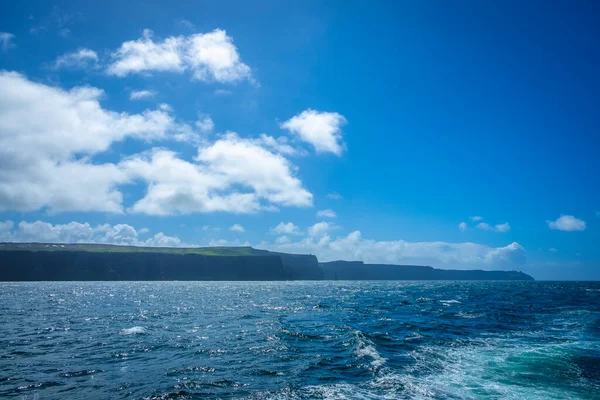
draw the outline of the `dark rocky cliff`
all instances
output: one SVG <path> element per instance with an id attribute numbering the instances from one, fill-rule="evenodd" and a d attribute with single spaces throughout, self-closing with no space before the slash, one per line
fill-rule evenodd
<path id="1" fill-rule="evenodd" d="M 286 280 L 287 275 L 279 256 L 208 256 L 193 254 L 129 253 L 91 252 L 81 251 L 1 251 L 0 256 L 0 281 L 73 281 L 152 280 L 229 280 L 233 281 L 256 280 Z"/>
<path id="2" fill-rule="evenodd" d="M 365 264 L 361 262 L 336 261 L 332 262 L 319 263 L 324 273 L 324 279 L 333 280 L 337 279 L 342 280 L 533 280 L 532 276 L 516 271 L 494 271 L 472 270 L 449 270 L 437 269 L 426 266 L 398 265 L 374 264 Z"/>
<path id="3" fill-rule="evenodd" d="M 0 281 L 69 281 L 104 280 L 226 280 L 230 281 L 249 280 L 265 281 L 276 280 L 481 280 L 534 280 L 520 271 L 445 270 L 424 266 L 370 264 L 342 261 L 319 263 L 315 255 L 297 255 L 259 250 L 248 247 L 160 248 L 80 244 L 0 243 Z"/>

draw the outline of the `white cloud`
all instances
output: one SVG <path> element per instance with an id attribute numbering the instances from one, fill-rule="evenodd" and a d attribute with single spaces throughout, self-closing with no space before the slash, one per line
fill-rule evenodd
<path id="1" fill-rule="evenodd" d="M 231 231 L 236 232 L 240 232 L 240 233 L 245 231 L 244 227 L 238 224 L 234 224 L 228 229 Z"/>
<path id="2" fill-rule="evenodd" d="M 235 133 L 227 133 L 214 143 L 199 148 L 197 159 L 198 163 L 193 163 L 180 159 L 172 151 L 157 149 L 144 155 L 136 155 L 123 162 L 122 166 L 132 175 L 149 183 L 145 197 L 134 204 L 132 211 L 156 215 L 184 214 L 198 212 L 224 211 L 238 213 L 250 213 L 262 210 L 272 210 L 274 205 L 302 207 L 312 205 L 312 194 L 304 189 L 300 180 L 293 175 L 292 166 L 288 160 L 257 145 L 252 140 L 239 138 Z"/>
<path id="3" fill-rule="evenodd" d="M 208 246 L 214 247 L 231 246 L 250 246 L 250 244 L 248 241 L 242 242 L 238 239 L 231 241 L 224 239 L 213 239 L 209 241 Z"/>
<path id="4" fill-rule="evenodd" d="M 13 42 L 15 35 L 7 32 L 0 32 L 0 46 L 2 50 L 3 51 L 7 51 L 12 48 L 16 47 Z"/>
<path id="5" fill-rule="evenodd" d="M 267 135 L 262 133 L 257 140 L 256 138 L 253 142 L 258 145 L 267 148 L 273 152 L 285 155 L 292 155 L 299 154 L 299 151 L 288 144 L 288 139 L 283 136 L 276 138 Z"/>
<path id="6" fill-rule="evenodd" d="M 287 236 L 283 235 L 285 236 L 281 236 L 277 238 L 276 237 L 275 244 L 286 244 L 291 242 L 291 239 Z"/>
<path id="7" fill-rule="evenodd" d="M 507 222 L 493 226 L 487 223 L 483 222 L 482 222 L 478 224 L 477 223 L 476 228 L 489 231 L 504 232 L 508 232 L 511 228 L 509 223 Z"/>
<path id="8" fill-rule="evenodd" d="M 335 192 L 333 192 L 326 195 L 327 198 L 333 200 L 338 200 L 342 199 L 342 197 L 339 193 Z"/>
<path id="9" fill-rule="evenodd" d="M 144 241 L 138 239 L 138 234 L 143 233 L 144 227 L 138 231 L 128 224 L 118 224 L 113 226 L 106 224 L 93 227 L 88 223 L 81 223 L 73 221 L 67 224 L 53 224 L 39 220 L 34 222 L 21 221 L 13 230 L 13 221 L 0 222 L 0 238 L 5 241 L 18 242 L 63 243 L 91 243 L 125 245 L 160 247 L 177 247 L 186 245 L 176 237 L 167 236 L 161 232 L 157 233 L 154 237 Z"/>
<path id="10" fill-rule="evenodd" d="M 135 100 L 146 99 L 154 97 L 156 94 L 156 92 L 151 90 L 139 90 L 137 91 L 132 91 L 130 94 L 130 98 L 131 100 Z"/>
<path id="11" fill-rule="evenodd" d="M 467 224 L 465 222 L 461 222 L 458 226 L 460 231 L 462 232 L 466 231 L 467 227 Z"/>
<path id="12" fill-rule="evenodd" d="M 243 80 L 254 82 L 250 68 L 242 62 L 232 38 L 223 30 L 217 29 L 211 32 L 203 34 L 194 34 L 187 36 L 174 36 L 161 40 L 154 41 L 152 31 L 145 29 L 141 39 L 124 42 L 112 55 L 114 62 L 108 67 L 107 72 L 112 75 L 123 77 L 130 74 L 158 72 L 172 72 L 181 73 L 185 71 L 190 71 L 194 79 L 204 81 L 214 81 L 224 83 L 237 82 Z"/>
<path id="13" fill-rule="evenodd" d="M 316 216 L 319 217 L 332 218 L 336 218 L 337 216 L 337 215 L 334 210 L 330 209 L 324 209 L 326 210 L 321 210 L 317 211 Z"/>
<path id="14" fill-rule="evenodd" d="M 188 126 L 176 123 L 170 113 L 160 110 L 147 110 L 140 114 L 118 113 L 104 109 L 99 103 L 104 91 L 91 87 L 78 87 L 66 90 L 30 81 L 22 75 L 12 72 L 0 72 L 0 210 L 32 211 L 47 207 L 50 212 L 73 211 L 96 211 L 122 213 L 122 195 L 117 186 L 130 182 L 130 177 L 118 164 L 93 162 L 93 157 L 108 150 L 113 143 L 129 137 L 146 141 L 170 139 L 188 130 Z"/>
<path id="15" fill-rule="evenodd" d="M 507 222 L 504 223 L 495 225 L 495 227 L 496 231 L 501 232 L 508 232 L 511 228 L 509 223 Z"/>
<path id="16" fill-rule="evenodd" d="M 59 56 L 54 63 L 54 68 L 58 69 L 61 68 L 79 68 L 83 69 L 96 67 L 98 62 L 99 58 L 96 52 L 92 50 L 85 48 L 78 49 L 79 50 Z"/>
<path id="17" fill-rule="evenodd" d="M 210 116 L 206 115 L 199 115 L 199 118 L 195 123 L 196 126 L 201 132 L 206 133 L 212 132 L 214 128 L 214 123 Z"/>
<path id="18" fill-rule="evenodd" d="M 492 226 L 487 223 L 483 222 L 482 222 L 478 224 L 477 223 L 476 228 L 484 230 L 491 230 L 493 229 Z"/>
<path id="19" fill-rule="evenodd" d="M 13 221 L 7 220 L 9 221 L 3 221 L 5 222 L 0 221 L 0 242 L 6 241 L 10 241 L 12 236 L 12 230 L 14 226 L 14 225 Z"/>
<path id="20" fill-rule="evenodd" d="M 586 225 L 585 221 L 581 220 L 570 215 L 561 215 L 557 220 L 553 221 L 546 221 L 550 229 L 556 230 L 567 231 L 582 231 L 586 229 Z"/>
<path id="21" fill-rule="evenodd" d="M 346 236 L 332 239 L 327 235 L 321 236 L 310 236 L 297 242 L 279 243 L 272 243 L 263 242 L 257 247 L 265 249 L 294 253 L 315 254 L 322 261 L 345 260 L 359 260 L 369 263 L 375 263 L 429 265 L 436 267 L 459 269 L 517 269 L 525 263 L 526 253 L 524 248 L 515 242 L 503 247 L 496 248 L 474 243 L 420 242 L 407 242 L 402 240 L 392 241 L 378 241 L 362 238 L 360 231 L 355 231 Z"/>
<path id="22" fill-rule="evenodd" d="M 298 226 L 297 226 L 291 222 L 286 223 L 282 222 L 281 222 L 275 227 L 270 229 L 272 233 L 281 234 L 287 234 L 300 235 L 302 234 L 299 230 Z"/>
<path id="23" fill-rule="evenodd" d="M 286 141 L 262 135 L 258 138 L 241 138 L 235 133 L 226 133 L 213 142 L 203 139 L 188 125 L 176 122 L 168 106 L 135 114 L 105 110 L 100 103 L 104 91 L 91 87 L 78 87 L 67 90 L 30 81 L 22 75 L 11 72 L 0 72 L 0 211 L 33 211 L 43 209 L 51 213 L 70 211 L 124 212 L 122 187 L 142 181 L 148 184 L 143 198 L 132 199 L 131 211 L 156 215 L 165 215 L 220 211 L 239 213 L 250 213 L 260 211 L 278 211 L 280 206 L 303 207 L 312 206 L 312 196 L 296 176 L 297 169 L 283 154 L 291 153 Z M 145 152 L 124 157 L 110 152 L 112 144 L 128 138 L 147 142 L 174 140 L 200 144 L 195 161 L 187 161 L 165 148 L 154 148 Z M 100 162 L 96 157 L 109 155 Z"/>
<path id="24" fill-rule="evenodd" d="M 112 54 L 114 61 L 108 68 L 107 72 L 112 75 L 123 77 L 134 73 L 158 71 L 183 72 L 185 68 L 182 55 L 183 37 L 170 37 L 159 43 L 155 43 L 152 39 L 152 31 L 146 29 L 143 33 L 143 37 L 135 41 L 128 41 L 123 43 L 117 51 Z"/>
<path id="25" fill-rule="evenodd" d="M 556 248 L 549 248 L 549 251 L 555 253 L 558 251 Z"/>
<path id="26" fill-rule="evenodd" d="M 196 28 L 195 24 L 194 24 L 188 20 L 184 19 L 182 19 L 178 21 L 178 25 L 185 29 L 189 30 L 190 31 L 194 31 Z"/>
<path id="27" fill-rule="evenodd" d="M 226 96 L 232 94 L 232 91 L 227 89 L 216 89 L 214 92 L 215 95 L 222 96 Z"/>
<path id="28" fill-rule="evenodd" d="M 339 156 L 345 148 L 345 144 L 342 139 L 342 133 L 341 128 L 347 121 L 341 114 L 333 112 L 320 112 L 312 109 L 308 109 L 281 124 L 281 128 L 285 129 L 299 136 L 300 139 L 313 145 L 315 149 L 318 153 L 329 152 Z"/>
<path id="29" fill-rule="evenodd" d="M 333 226 L 326 222 L 319 222 L 315 224 L 308 228 L 308 234 L 313 237 L 318 237 L 322 236 L 328 232 Z"/>
<path id="30" fill-rule="evenodd" d="M 150 232 L 150 229 L 145 227 L 143 228 L 142 228 L 138 230 L 139 234 L 145 234 Z"/>
<path id="31" fill-rule="evenodd" d="M 470 216 L 469 218 L 470 220 L 475 222 L 480 221 L 484 219 L 482 216 Z"/>
<path id="32" fill-rule="evenodd" d="M 186 246 L 179 238 L 175 237 L 168 236 L 161 232 L 159 232 L 151 238 L 142 243 L 146 246 L 155 247 L 179 247 Z"/>

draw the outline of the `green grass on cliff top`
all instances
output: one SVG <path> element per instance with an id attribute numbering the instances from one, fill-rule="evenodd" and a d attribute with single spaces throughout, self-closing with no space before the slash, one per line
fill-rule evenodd
<path id="1" fill-rule="evenodd" d="M 38 243 L 0 243 L 0 251 L 12 250 L 31 251 L 76 251 L 99 252 L 129 253 L 136 252 L 144 252 L 174 254 L 197 254 L 211 256 L 238 256 L 261 255 L 270 254 L 266 251 L 253 249 L 252 247 L 202 247 L 182 248 L 160 247 L 146 247 L 128 246 L 95 244 L 60 244 Z"/>

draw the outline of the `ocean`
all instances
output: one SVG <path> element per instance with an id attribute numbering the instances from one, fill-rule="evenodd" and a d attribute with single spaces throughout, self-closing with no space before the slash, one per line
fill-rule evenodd
<path id="1" fill-rule="evenodd" d="M 0 397 L 24 399 L 600 399 L 600 282 L 361 282 L 323 281 L 319 282 L 86 282 L 0 283 Z"/>

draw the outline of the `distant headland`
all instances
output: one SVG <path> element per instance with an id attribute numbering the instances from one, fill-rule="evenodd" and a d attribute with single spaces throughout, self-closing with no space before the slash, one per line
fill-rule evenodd
<path id="1" fill-rule="evenodd" d="M 316 256 L 281 253 L 247 247 L 213 247 L 179 248 L 142 247 L 94 244 L 0 243 L 0 281 L 165 281 L 169 280 L 230 281 L 338 280 L 534 280 L 530 275 L 516 271 L 451 270 L 433 268 L 428 266 L 373 264 L 354 261 L 319 262 Z"/>

